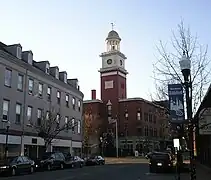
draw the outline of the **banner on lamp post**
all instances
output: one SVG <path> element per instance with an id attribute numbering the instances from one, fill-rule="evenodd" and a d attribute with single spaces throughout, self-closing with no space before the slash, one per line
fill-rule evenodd
<path id="1" fill-rule="evenodd" d="M 169 104 L 170 116 L 170 122 L 173 123 L 184 123 L 185 121 L 184 104 L 184 96 L 182 84 L 169 84 L 168 87 Z"/>

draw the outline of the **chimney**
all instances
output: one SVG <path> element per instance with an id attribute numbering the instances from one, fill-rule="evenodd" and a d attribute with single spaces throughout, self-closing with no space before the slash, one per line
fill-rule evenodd
<path id="1" fill-rule="evenodd" d="M 96 90 L 94 89 L 92 90 L 91 91 L 91 96 L 92 100 L 95 100 L 96 98 Z"/>

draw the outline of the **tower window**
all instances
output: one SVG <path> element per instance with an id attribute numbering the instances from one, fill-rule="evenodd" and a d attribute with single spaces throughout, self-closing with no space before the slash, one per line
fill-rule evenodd
<path id="1" fill-rule="evenodd" d="M 115 50 L 115 45 L 112 45 L 112 50 Z"/>
<path id="2" fill-rule="evenodd" d="M 120 64 L 122 67 L 123 63 L 122 60 L 120 60 Z"/>

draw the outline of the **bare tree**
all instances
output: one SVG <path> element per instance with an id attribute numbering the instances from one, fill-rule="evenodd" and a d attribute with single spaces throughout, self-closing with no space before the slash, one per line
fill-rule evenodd
<path id="1" fill-rule="evenodd" d="M 37 119 L 37 123 L 33 125 L 33 127 L 37 132 L 39 137 L 43 138 L 45 145 L 44 144 L 46 152 L 48 148 L 51 144 L 54 139 L 58 137 L 59 134 L 63 131 L 67 131 L 72 130 L 70 131 L 75 131 L 75 127 L 77 126 L 78 122 L 74 119 L 68 119 L 66 122 L 65 118 L 61 117 L 61 115 L 52 109 L 53 110 L 47 111 L 48 112 L 42 114 L 40 118 Z M 63 120 L 64 119 L 63 123 L 61 120 Z"/>
<path id="2" fill-rule="evenodd" d="M 210 72 L 209 65 L 210 61 L 207 56 L 207 52 L 208 46 L 200 45 L 198 39 L 197 35 L 193 36 L 190 31 L 190 28 L 185 28 L 183 21 L 178 25 L 178 29 L 176 33 L 174 31 L 171 40 L 170 46 L 168 46 L 161 41 L 157 47 L 158 55 L 159 53 L 157 62 L 153 65 L 154 69 L 154 74 L 155 86 L 157 91 L 153 99 L 160 100 L 164 100 L 168 99 L 168 84 L 175 83 L 181 83 L 183 80 L 183 76 L 180 69 L 179 61 L 182 56 L 184 52 L 186 56 L 191 60 L 191 71 L 192 87 L 193 109 L 194 114 L 198 106 L 201 102 L 204 95 L 204 91 L 208 88 L 208 84 L 210 81 Z"/>

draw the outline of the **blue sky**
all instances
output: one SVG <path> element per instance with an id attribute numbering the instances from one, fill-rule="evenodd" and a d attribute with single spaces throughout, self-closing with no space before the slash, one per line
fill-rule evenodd
<path id="1" fill-rule="evenodd" d="M 78 78 L 82 90 L 86 99 L 90 99 L 91 89 L 97 89 L 97 98 L 100 98 L 100 76 L 98 70 L 101 66 L 101 60 L 99 56 L 105 49 L 105 39 L 111 28 L 110 22 L 115 22 L 115 27 L 122 39 L 121 46 L 121 50 L 127 57 L 126 68 L 129 72 L 127 80 L 127 87 L 128 97 L 140 97 L 149 99 L 149 92 L 155 91 L 152 76 L 152 65 L 156 60 L 156 49 L 155 47 L 159 40 L 167 41 L 170 40 L 172 30 L 176 29 L 182 17 L 186 25 L 189 25 L 193 33 L 197 33 L 202 44 L 210 44 L 211 38 L 211 27 L 210 23 L 211 13 L 210 8 L 211 2 L 204 0 L 144 0 L 108 0 L 104 1 L 94 0 L 25 0 L 0 0 L 0 41 L 9 44 L 20 43 L 24 50 L 32 49 L 36 61 L 50 60 L 51 66 L 58 65 L 61 71 L 66 69 L 69 78 Z"/>

